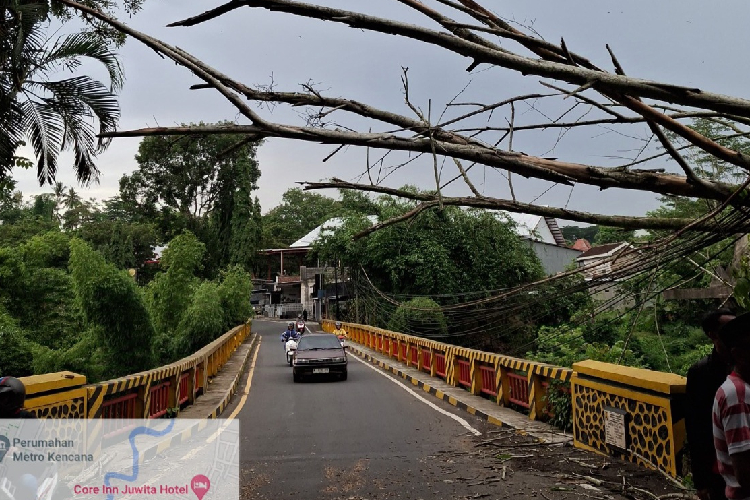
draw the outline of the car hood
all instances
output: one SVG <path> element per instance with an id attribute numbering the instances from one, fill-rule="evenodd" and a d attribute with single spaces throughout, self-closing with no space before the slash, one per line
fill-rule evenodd
<path id="1" fill-rule="evenodd" d="M 345 356 L 345 352 L 342 348 L 337 349 L 333 348 L 331 349 L 309 350 L 297 350 L 296 358 L 315 359 L 321 359 L 328 358 Z"/>

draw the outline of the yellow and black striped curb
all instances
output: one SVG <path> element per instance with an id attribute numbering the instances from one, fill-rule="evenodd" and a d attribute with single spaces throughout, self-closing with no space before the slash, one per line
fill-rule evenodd
<path id="1" fill-rule="evenodd" d="M 243 360 L 242 364 L 231 385 L 227 390 L 224 397 L 217 408 L 212 411 L 208 418 L 213 419 L 218 418 L 229 404 L 236 391 L 251 359 L 253 354 L 259 347 L 259 336 L 256 334 L 252 334 L 250 343 L 250 347 Z"/>
<path id="2" fill-rule="evenodd" d="M 205 418 L 176 434 L 146 449 L 139 457 L 139 463 L 142 463 L 153 458 L 174 446 L 181 444 L 191 438 L 193 434 L 201 431 L 207 426 L 209 420 L 218 418 L 231 401 L 247 368 L 247 366 L 253 354 L 259 347 L 259 338 L 257 334 L 251 334 L 250 341 L 251 346 L 243 359 L 241 367 L 231 385 L 227 390 L 225 396 L 216 408 Z"/>
<path id="3" fill-rule="evenodd" d="M 406 380 L 426 392 L 466 412 L 492 424 L 499 426 L 515 427 L 503 422 L 501 420 L 447 394 L 416 378 L 411 375 L 391 366 L 384 362 L 350 345 L 347 349 L 367 361 Z"/>

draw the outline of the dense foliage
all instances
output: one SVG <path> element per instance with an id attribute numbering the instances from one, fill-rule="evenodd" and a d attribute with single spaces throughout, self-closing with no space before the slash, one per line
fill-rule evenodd
<path id="1" fill-rule="evenodd" d="M 248 268 L 252 265 L 260 236 L 259 207 L 253 219 L 251 192 L 258 175 L 246 172 L 247 182 L 243 182 L 235 169 L 229 199 L 222 202 L 232 210 L 216 207 L 191 222 L 198 227 L 215 229 L 213 219 L 230 215 L 223 227 L 229 238 L 209 231 L 207 241 L 202 241 L 196 234 L 168 223 L 175 219 L 165 210 L 146 211 L 127 190 L 138 186 L 129 178 L 124 179 L 120 195 L 102 203 L 83 199 L 73 190 L 56 183 L 53 193 L 37 195 L 27 204 L 12 182 L 7 179 L 0 190 L 0 338 L 5 341 L 0 360 L 0 373 L 18 376 L 64 370 L 82 373 L 91 381 L 121 376 L 175 360 L 193 352 L 253 315 L 250 303 L 252 283 Z M 155 257 L 154 248 L 160 243 L 166 245 L 160 260 L 149 277 L 145 263 Z M 255 240 L 246 238 L 249 231 L 258 234 Z M 210 246 L 214 252 L 212 257 L 206 257 Z"/>

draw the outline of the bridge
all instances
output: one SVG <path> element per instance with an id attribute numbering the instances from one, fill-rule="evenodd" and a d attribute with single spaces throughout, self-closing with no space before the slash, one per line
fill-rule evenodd
<path id="1" fill-rule="evenodd" d="M 684 493 L 673 478 L 681 475 L 684 449 L 684 377 L 590 361 L 563 368 L 462 348 L 362 325 L 345 325 L 351 337 L 348 381 L 322 380 L 294 383 L 279 337 L 285 323 L 257 320 L 234 329 L 191 356 L 168 366 L 102 383 L 87 385 L 84 376 L 66 372 L 24 378 L 29 394 L 27 407 L 41 417 L 100 418 L 107 437 L 128 431 L 116 425 L 119 417 L 236 418 L 240 424 L 241 498 L 266 499 L 287 497 L 360 499 L 391 498 L 510 498 L 514 496 L 552 500 L 567 498 L 673 498 Z M 554 410 L 546 397 L 553 385 L 572 395 L 573 434 L 565 434 L 547 423 Z M 332 322 L 308 325 L 314 330 L 332 331 Z"/>

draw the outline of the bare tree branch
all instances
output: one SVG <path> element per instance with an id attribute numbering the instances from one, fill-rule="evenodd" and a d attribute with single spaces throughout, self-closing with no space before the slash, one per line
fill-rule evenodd
<path id="1" fill-rule="evenodd" d="M 681 230 L 688 226 L 694 231 L 719 232 L 741 232 L 750 228 L 750 220 L 738 229 L 728 229 L 706 221 L 699 223 L 692 219 L 670 218 L 616 216 L 590 213 L 551 207 L 542 206 L 483 196 L 482 198 L 468 197 L 444 197 L 442 199 L 443 204 L 449 206 L 461 206 L 537 215 L 581 222 L 632 229 L 671 230 Z M 437 196 L 425 193 L 416 193 L 409 191 L 381 186 L 352 183 L 334 178 L 329 182 L 307 182 L 303 184 L 303 190 L 337 189 L 348 189 L 378 193 L 423 202 L 430 202 L 437 203 Z"/>

